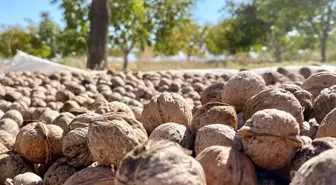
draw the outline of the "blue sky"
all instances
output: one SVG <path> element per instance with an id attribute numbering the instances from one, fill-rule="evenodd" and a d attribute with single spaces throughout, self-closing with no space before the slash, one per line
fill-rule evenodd
<path id="1" fill-rule="evenodd" d="M 54 21 L 61 23 L 62 21 L 62 17 L 61 12 L 56 5 L 51 5 L 49 0 L 0 0 L 0 25 L 14 25 L 18 24 L 25 25 L 27 24 L 26 19 L 29 19 L 36 23 L 40 22 L 40 13 L 43 11 L 49 11 Z M 194 17 L 200 24 L 209 23 L 214 24 L 220 20 L 222 13 L 218 12 L 223 5 L 225 0 L 199 0 L 196 7 L 194 11 Z"/>

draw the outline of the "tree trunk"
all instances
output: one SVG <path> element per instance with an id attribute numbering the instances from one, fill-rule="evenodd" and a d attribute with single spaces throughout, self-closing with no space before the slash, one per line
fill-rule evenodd
<path id="1" fill-rule="evenodd" d="M 125 72 L 127 72 L 128 68 L 128 56 L 129 52 L 124 52 L 124 57 L 123 70 Z"/>
<path id="2" fill-rule="evenodd" d="M 329 36 L 330 26 L 331 26 L 330 24 L 332 13 L 332 1 L 329 2 L 329 3 L 327 15 L 327 19 L 325 23 L 327 25 L 325 25 L 322 33 L 321 42 L 321 61 L 322 63 L 326 62 L 327 58 L 326 60 L 327 41 Z"/>
<path id="3" fill-rule="evenodd" d="M 187 57 L 187 62 L 191 62 L 191 54 L 188 54 Z"/>
<path id="4" fill-rule="evenodd" d="M 281 47 L 278 43 L 275 47 L 275 52 L 276 62 L 278 63 L 282 62 L 282 54 Z"/>
<path id="5" fill-rule="evenodd" d="M 89 48 L 87 64 L 87 68 L 92 69 L 101 70 L 106 67 L 107 58 L 108 40 L 108 30 L 110 19 L 111 14 L 109 5 L 108 0 L 92 0 L 90 12 L 90 26 L 89 45 L 88 50 Z"/>
<path id="6" fill-rule="evenodd" d="M 322 63 L 326 62 L 326 57 L 327 41 L 327 37 L 329 37 L 325 34 L 323 34 L 323 37 L 321 39 L 321 61 Z"/>

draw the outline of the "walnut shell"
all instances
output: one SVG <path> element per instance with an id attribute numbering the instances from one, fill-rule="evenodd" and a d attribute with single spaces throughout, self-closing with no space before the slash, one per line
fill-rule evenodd
<path id="1" fill-rule="evenodd" d="M 22 113 L 22 114 L 24 121 L 24 122 L 33 120 L 33 116 L 34 112 L 36 109 L 35 107 L 28 107 L 30 108 L 26 109 L 24 113 Z"/>
<path id="2" fill-rule="evenodd" d="M 62 109 L 61 107 L 61 112 L 68 112 L 73 108 L 80 108 L 79 104 L 75 101 L 73 100 L 69 100 L 64 103 Z"/>
<path id="3" fill-rule="evenodd" d="M 50 108 L 40 107 L 39 107 L 35 109 L 31 116 L 32 120 L 29 121 L 35 120 L 33 121 L 36 121 L 40 119 L 38 118 L 42 115 L 44 111 L 49 110 L 50 110 Z"/>
<path id="4" fill-rule="evenodd" d="M 191 132 L 183 125 L 178 124 L 174 123 L 166 123 L 159 126 L 155 129 L 154 129 L 152 133 L 150 134 L 149 139 L 156 140 L 163 139 L 173 141 L 179 144 L 183 147 L 188 149 L 192 149 L 193 143 L 193 136 Z"/>
<path id="5" fill-rule="evenodd" d="M 43 112 L 39 118 L 39 121 L 43 122 L 47 124 L 52 124 L 56 117 L 59 116 L 59 112 L 51 110 L 52 109 L 47 109 L 47 110 Z"/>
<path id="6" fill-rule="evenodd" d="M 51 110 L 58 111 L 59 112 L 63 106 L 65 104 L 61 102 L 50 102 L 47 104 L 47 108 L 48 106 Z"/>
<path id="7" fill-rule="evenodd" d="M 7 92 L 4 97 L 4 100 L 11 102 L 13 102 L 19 100 L 22 96 L 22 94 L 18 92 L 14 91 L 10 91 L 12 92 Z"/>
<path id="8" fill-rule="evenodd" d="M 83 107 L 79 107 L 81 108 L 73 108 L 69 110 L 69 114 L 70 113 L 76 116 L 87 113 L 91 112 L 89 110 Z"/>
<path id="9" fill-rule="evenodd" d="M 66 89 L 75 94 L 76 95 L 78 95 L 85 92 L 86 89 L 81 85 L 74 82 L 68 82 L 70 83 L 65 83 Z"/>
<path id="10" fill-rule="evenodd" d="M 245 113 L 241 112 L 237 114 L 238 122 L 238 129 L 239 129 L 244 126 L 245 122 L 244 118 L 244 114 Z"/>
<path id="11" fill-rule="evenodd" d="M 317 131 L 319 127 L 319 125 L 311 120 L 312 121 L 306 122 L 305 120 L 301 126 L 300 130 L 300 134 L 301 136 L 305 136 L 309 137 L 313 139 L 316 138 Z"/>
<path id="12" fill-rule="evenodd" d="M 65 157 L 68 163 L 69 164 L 76 167 L 85 167 L 89 165 L 93 162 L 93 158 L 88 148 L 87 143 L 87 139 L 88 127 L 84 127 L 82 128 L 76 128 L 68 132 L 64 137 L 62 143 L 62 148 L 63 154 Z"/>
<path id="13" fill-rule="evenodd" d="M 294 82 L 294 84 L 301 85 L 302 85 L 305 80 L 305 78 L 300 74 L 294 73 L 290 73 L 286 75 L 288 78 Z"/>
<path id="14" fill-rule="evenodd" d="M 89 167 L 77 172 L 70 177 L 64 184 L 65 185 L 114 185 L 115 175 L 113 171 L 109 168 L 107 167 L 99 166 L 97 167 Z"/>
<path id="15" fill-rule="evenodd" d="M 266 109 L 276 109 L 284 111 L 289 113 L 293 115 L 299 125 L 302 125 L 303 121 L 303 109 L 300 103 L 295 97 L 294 95 L 287 91 L 286 90 L 277 88 L 278 89 L 267 89 L 261 92 L 249 99 L 244 108 L 244 118 L 246 122 L 252 115 L 258 111 Z"/>
<path id="16" fill-rule="evenodd" d="M 21 156 L 16 154 L 12 155 L 4 154 L 0 154 L 0 184 L 4 184 L 7 177 L 8 178 L 13 179 L 15 176 L 26 172 L 33 172 L 34 170 L 33 165 L 28 160 Z"/>
<path id="17" fill-rule="evenodd" d="M 206 183 L 205 175 L 202 166 L 193 158 L 184 152 L 186 151 L 177 143 L 165 140 L 156 141 L 150 140 L 144 144 L 137 147 L 127 154 L 122 161 L 119 166 L 116 174 L 115 185 L 126 185 L 131 184 L 136 185 L 140 185 L 144 184 L 149 185 L 205 185 Z"/>
<path id="18" fill-rule="evenodd" d="M 239 111 L 243 110 L 245 103 L 253 96 L 266 89 L 265 81 L 264 80 L 261 76 L 256 73 L 249 71 L 242 71 L 244 72 L 239 72 L 239 73 L 228 80 L 222 92 L 222 102 L 232 105 L 234 105 L 236 110 Z"/>
<path id="19" fill-rule="evenodd" d="M 334 109 L 326 115 L 317 131 L 316 136 L 317 138 L 326 137 L 336 137 L 336 119 L 335 121 L 336 115 L 336 108 Z"/>
<path id="20" fill-rule="evenodd" d="M 129 107 L 132 111 L 136 119 L 137 120 L 141 122 L 143 122 L 142 117 L 142 113 L 143 109 L 142 107 L 134 106 L 130 106 L 129 104 Z"/>
<path id="21" fill-rule="evenodd" d="M 3 110 L 1 111 L 5 112 L 10 109 L 8 108 L 10 107 L 12 103 L 5 100 L 0 100 L 0 110 Z"/>
<path id="22" fill-rule="evenodd" d="M 18 134 L 15 141 L 15 151 L 19 153 L 19 154 L 33 162 L 42 164 L 50 162 L 50 160 L 55 159 L 62 155 L 62 148 L 63 130 L 58 126 L 52 124 L 48 125 L 40 122 L 35 122 L 27 125 L 22 128 Z"/>
<path id="23" fill-rule="evenodd" d="M 73 114 L 66 112 L 65 113 L 61 113 L 60 115 L 56 117 L 52 123 L 53 124 L 58 126 L 62 128 L 64 132 L 64 136 L 65 135 L 71 130 L 69 130 L 69 126 L 71 122 L 75 117 Z"/>
<path id="24" fill-rule="evenodd" d="M 336 85 L 334 86 L 332 86 L 321 91 L 320 95 L 315 99 L 313 106 L 314 116 L 317 122 L 318 123 L 320 124 L 327 114 L 331 111 L 336 107 Z"/>
<path id="25" fill-rule="evenodd" d="M 82 114 L 77 116 L 73 119 L 69 125 L 69 131 L 74 130 L 72 129 L 80 128 L 89 127 L 90 122 L 98 117 L 101 117 L 101 115 L 91 112 L 87 112 L 89 113 Z"/>
<path id="26" fill-rule="evenodd" d="M 199 161 L 203 168 L 205 173 L 207 185 L 215 185 L 219 184 L 232 185 L 258 185 L 257 178 L 254 166 L 251 160 L 246 156 L 242 153 L 230 147 L 220 146 L 212 146 L 207 148 L 197 155 L 196 160 Z"/>
<path id="27" fill-rule="evenodd" d="M 306 144 L 297 151 L 294 158 L 293 159 L 290 166 L 291 173 L 292 175 L 294 174 L 295 176 L 296 171 L 306 162 L 310 159 L 318 155 L 327 150 L 332 149 L 336 149 L 336 138 L 326 137 L 322 138 L 321 138 L 313 140 L 311 144 Z"/>
<path id="28" fill-rule="evenodd" d="M 203 105 L 210 102 L 221 102 L 222 97 L 222 92 L 224 88 L 225 84 L 224 82 L 218 82 L 206 88 L 201 94 L 200 100 L 201 100 L 202 105 Z"/>
<path id="29" fill-rule="evenodd" d="M 239 128 L 238 127 L 238 118 L 235 110 L 234 107 L 224 103 L 215 102 L 211 102 L 202 106 L 193 116 L 193 118 L 191 124 L 191 130 L 194 135 L 197 131 L 204 126 L 212 124 L 221 124 L 228 125 L 235 129 Z"/>
<path id="30" fill-rule="evenodd" d="M 309 67 L 302 67 L 299 71 L 300 74 L 306 79 L 307 79 L 312 75 L 312 71 L 311 70 Z"/>
<path id="31" fill-rule="evenodd" d="M 113 87 L 117 87 L 121 86 L 121 87 L 125 86 L 125 82 L 124 81 L 121 77 L 117 76 L 115 76 L 111 78 L 111 81 L 113 85 Z"/>
<path id="32" fill-rule="evenodd" d="M 76 169 L 73 167 L 69 165 L 64 161 L 60 161 L 55 163 L 48 169 L 48 170 L 44 176 L 43 181 L 43 185 L 63 185 L 69 177 L 71 177 L 75 172 L 76 174 Z"/>
<path id="33" fill-rule="evenodd" d="M 181 95 L 174 93 L 162 93 L 162 94 L 154 96 L 148 103 L 144 105 L 144 108 L 142 113 L 143 123 L 145 128 L 148 133 L 150 133 L 158 126 L 164 123 L 172 122 L 185 125 L 188 129 L 192 119 L 192 107 L 188 103 Z"/>
<path id="34" fill-rule="evenodd" d="M 300 136 L 299 138 L 303 146 L 306 145 L 311 144 L 312 143 L 312 139 L 310 137 L 306 136 Z"/>
<path id="35" fill-rule="evenodd" d="M 254 161 L 254 163 L 263 168 L 270 170 L 280 169 L 284 167 L 290 163 L 293 158 L 295 154 L 296 150 L 302 146 L 302 144 L 299 138 L 299 125 L 291 114 L 280 110 L 274 109 L 266 109 L 257 112 L 250 118 L 242 128 L 238 131 L 243 141 L 243 145 L 245 153 Z"/>
<path id="36" fill-rule="evenodd" d="M 125 104 L 120 102 L 114 101 L 113 102 L 105 103 L 101 105 L 96 109 L 95 113 L 99 114 L 114 113 L 122 113 L 127 115 L 127 116 L 135 118 L 135 117 L 131 109 Z"/>
<path id="37" fill-rule="evenodd" d="M 25 102 L 21 101 L 15 101 L 17 102 L 13 102 L 9 108 L 11 110 L 16 110 L 20 112 L 21 114 L 25 112 L 25 111 L 28 107 L 28 106 Z"/>
<path id="38" fill-rule="evenodd" d="M 303 164 L 295 175 L 291 183 L 291 185 L 317 185 L 315 184 L 324 185 L 329 185 L 334 183 L 336 179 L 336 149 L 332 149 L 324 152 L 315 157 L 314 157 Z"/>
<path id="39" fill-rule="evenodd" d="M 17 175 L 12 179 L 7 178 L 6 183 L 6 185 L 43 185 L 42 178 L 37 175 L 31 172 L 25 172 L 25 173 Z"/>
<path id="40" fill-rule="evenodd" d="M 289 73 L 289 72 L 286 68 L 280 67 L 278 69 L 277 67 L 277 72 L 283 75 L 287 76 Z"/>
<path id="41" fill-rule="evenodd" d="M 7 132 L 13 135 L 14 136 L 16 136 L 19 132 L 20 129 L 17 123 L 13 120 L 8 118 L 5 118 L 0 120 L 0 130 L 6 131 Z"/>
<path id="42" fill-rule="evenodd" d="M 22 126 L 23 124 L 23 117 L 21 113 L 19 111 L 15 110 L 10 110 L 6 111 L 2 118 L 2 119 L 7 118 L 14 120 L 18 125 L 18 126 Z"/>
<path id="43" fill-rule="evenodd" d="M 9 151 L 7 147 L 1 142 L 0 143 L 0 153 L 5 153 Z"/>
<path id="44" fill-rule="evenodd" d="M 148 139 L 147 134 L 142 124 L 133 118 L 126 115 L 110 114 L 95 120 L 90 123 L 87 139 L 89 149 L 94 159 L 100 163 L 105 164 L 111 164 L 118 165 L 126 153 L 130 151 L 135 147 L 143 143 Z"/>
<path id="45" fill-rule="evenodd" d="M 309 77 L 301 86 L 304 89 L 308 91 L 313 95 L 313 99 L 315 99 L 320 93 L 323 89 L 336 85 L 336 73 L 326 72 L 319 72 L 321 73 L 316 73 Z"/>
<path id="46" fill-rule="evenodd" d="M 310 117 L 311 119 L 313 115 L 313 98 L 311 93 L 303 89 L 299 86 L 294 84 L 284 84 L 279 87 L 288 91 L 294 95 L 300 103 L 304 109 L 304 120 L 309 121 Z"/>
<path id="47" fill-rule="evenodd" d="M 65 102 L 69 100 L 74 99 L 75 95 L 71 92 L 67 90 L 59 90 L 61 91 L 57 91 L 55 95 L 55 100 L 61 102 Z"/>
<path id="48" fill-rule="evenodd" d="M 241 151 L 243 150 L 243 146 L 242 141 L 240 137 L 236 131 L 230 127 L 226 125 L 218 124 L 211 124 L 213 125 L 208 125 L 203 127 L 199 129 L 196 135 L 194 149 L 196 155 L 197 155 L 201 152 L 208 147 L 216 145 L 221 146 L 233 147 L 234 148 Z"/>
<path id="49" fill-rule="evenodd" d="M 15 143 L 15 136 L 12 134 L 4 130 L 0 130 L 0 143 L 1 143 L 9 149 L 13 149 L 12 148 Z"/>

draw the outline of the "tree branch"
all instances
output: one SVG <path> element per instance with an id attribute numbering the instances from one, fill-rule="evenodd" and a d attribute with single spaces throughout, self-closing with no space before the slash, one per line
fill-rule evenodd
<path id="1" fill-rule="evenodd" d="M 330 30 L 330 24 L 332 12 L 332 8 L 330 3 L 328 6 L 327 19 L 326 26 L 324 30 L 324 32 L 328 33 Z"/>

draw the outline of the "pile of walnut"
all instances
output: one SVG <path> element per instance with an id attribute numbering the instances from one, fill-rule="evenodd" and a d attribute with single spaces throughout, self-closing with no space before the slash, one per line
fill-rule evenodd
<path id="1" fill-rule="evenodd" d="M 49 75 L 30 72 L 0 73 L 0 185 L 164 185 L 308 185 L 312 184 L 327 185 L 336 182 L 336 73 L 328 71 L 314 71 L 304 66 L 299 72 L 293 73 L 281 67 L 275 72 L 266 72 L 260 75 L 250 71 L 242 71 L 233 76 L 208 74 L 204 75 L 188 74 L 180 75 L 169 72 L 145 73 L 126 73 L 110 71 L 106 74 L 85 75 L 80 73 L 58 72 Z"/>

